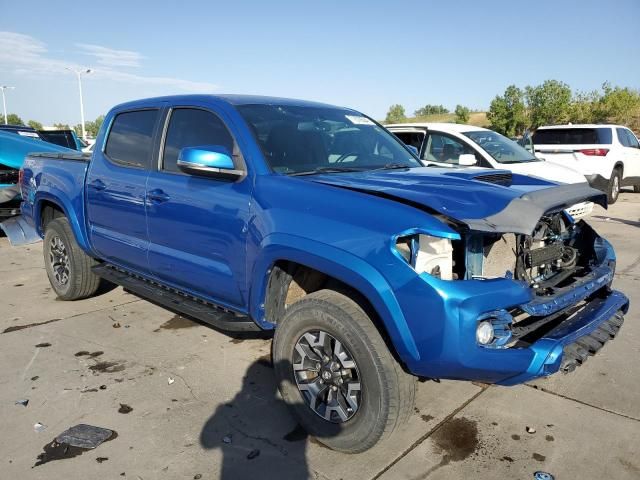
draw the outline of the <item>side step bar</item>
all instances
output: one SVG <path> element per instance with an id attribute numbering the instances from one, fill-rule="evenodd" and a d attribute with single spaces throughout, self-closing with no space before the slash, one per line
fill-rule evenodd
<path id="1" fill-rule="evenodd" d="M 135 275 L 107 264 L 96 265 L 92 270 L 95 274 L 108 281 L 119 285 L 135 294 L 145 298 L 152 302 L 192 317 L 207 323 L 220 330 L 231 332 L 251 332 L 263 330 L 246 316 L 240 315 L 218 306 L 205 301 Z"/>

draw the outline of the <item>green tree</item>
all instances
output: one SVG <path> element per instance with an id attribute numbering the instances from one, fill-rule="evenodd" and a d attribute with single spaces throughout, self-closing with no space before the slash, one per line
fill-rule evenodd
<path id="1" fill-rule="evenodd" d="M 398 104 L 395 104 L 390 107 L 388 112 L 386 116 L 385 123 L 389 124 L 390 123 L 401 123 L 407 120 L 404 107 Z"/>
<path id="2" fill-rule="evenodd" d="M 570 106 L 569 117 L 569 121 L 573 123 L 593 123 L 602 121 L 599 117 L 597 110 L 601 99 L 601 94 L 597 91 L 590 92 L 577 92 L 573 98 Z"/>
<path id="3" fill-rule="evenodd" d="M 23 121 L 17 114 L 13 113 L 9 113 L 8 115 L 7 113 L 7 120 L 5 123 L 4 115 L 0 114 L 0 124 L 19 125 L 24 125 Z"/>
<path id="4" fill-rule="evenodd" d="M 54 129 L 59 130 L 69 130 L 70 128 L 71 127 L 67 124 L 59 123 L 54 123 L 53 125 Z"/>
<path id="5" fill-rule="evenodd" d="M 33 120 L 29 120 L 27 123 L 27 125 L 36 130 L 42 130 L 43 128 L 42 122 L 41 124 L 40 122 Z"/>
<path id="6" fill-rule="evenodd" d="M 87 134 L 92 137 L 96 137 L 104 120 L 104 115 L 100 115 L 93 121 L 91 121 L 87 122 L 85 126 Z"/>
<path id="7" fill-rule="evenodd" d="M 423 107 L 414 111 L 414 116 L 424 116 L 431 115 L 446 114 L 450 111 L 442 105 L 434 105 L 428 104 Z"/>
<path id="8" fill-rule="evenodd" d="M 491 124 L 491 128 L 509 137 L 511 137 L 522 134 L 527 126 L 527 120 L 526 109 L 524 101 L 524 94 L 522 90 L 514 85 L 509 85 L 502 96 L 496 96 L 491 103 L 487 117 Z"/>
<path id="9" fill-rule="evenodd" d="M 571 109 L 571 101 L 572 93 L 570 87 L 565 83 L 555 80 L 546 80 L 543 84 L 534 87 L 526 86 L 525 93 L 529 110 L 530 124 L 534 129 L 543 124 L 553 124 L 564 123 L 568 121 Z"/>
<path id="10" fill-rule="evenodd" d="M 594 116 L 599 122 L 609 121 L 613 123 L 629 125 L 636 124 L 640 121 L 640 92 L 626 87 L 612 87 L 608 82 L 602 85 L 603 94 L 597 103 L 594 109 Z"/>
<path id="11" fill-rule="evenodd" d="M 455 113 L 455 122 L 463 124 L 468 122 L 470 117 L 470 109 L 464 106 L 460 105 L 456 105 L 454 113 Z"/>

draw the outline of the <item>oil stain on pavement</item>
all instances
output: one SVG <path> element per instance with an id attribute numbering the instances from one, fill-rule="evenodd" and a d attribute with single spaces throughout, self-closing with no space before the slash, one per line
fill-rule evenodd
<path id="1" fill-rule="evenodd" d="M 161 330 L 174 330 L 194 327 L 199 324 L 196 322 L 176 314 L 175 316 L 153 331 L 158 332 Z"/>

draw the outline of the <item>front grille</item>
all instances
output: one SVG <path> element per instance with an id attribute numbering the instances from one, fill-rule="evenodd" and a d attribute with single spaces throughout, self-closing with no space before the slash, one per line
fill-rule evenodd
<path id="1" fill-rule="evenodd" d="M 496 184 L 506 186 L 511 186 L 512 182 L 512 173 L 497 173 L 495 174 L 489 174 L 476 176 L 474 179 L 488 183 Z"/>

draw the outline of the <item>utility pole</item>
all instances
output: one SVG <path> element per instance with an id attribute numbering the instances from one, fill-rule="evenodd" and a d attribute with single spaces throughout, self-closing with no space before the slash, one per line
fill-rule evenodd
<path id="1" fill-rule="evenodd" d="M 80 108 L 81 119 L 82 137 L 83 140 L 86 141 L 86 136 L 85 123 L 83 101 L 82 85 L 81 76 L 84 74 L 88 74 L 93 71 L 90 69 L 76 69 L 69 67 L 64 67 L 68 70 L 76 74 L 78 81 L 79 90 Z"/>
<path id="2" fill-rule="evenodd" d="M 6 101 L 5 94 L 5 90 L 14 89 L 16 88 L 12 86 L 1 85 L 0 87 L 1 92 L 2 90 L 3 109 L 4 115 L 4 125 L 8 124 L 7 114 Z"/>

